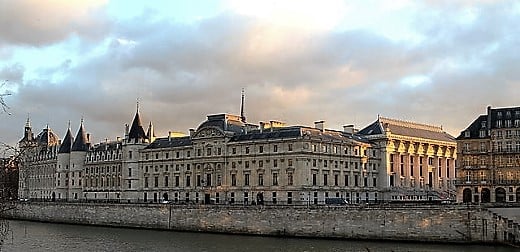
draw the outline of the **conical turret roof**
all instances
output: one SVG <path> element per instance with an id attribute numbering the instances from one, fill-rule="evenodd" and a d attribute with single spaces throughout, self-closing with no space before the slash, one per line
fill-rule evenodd
<path id="1" fill-rule="evenodd" d="M 146 139 L 146 134 L 142 125 L 140 117 L 139 109 L 137 107 L 136 113 L 133 120 L 128 136 L 129 140 L 135 139 L 136 140 L 141 140 Z"/>
<path id="2" fill-rule="evenodd" d="M 83 120 L 82 119 L 81 124 L 74 142 L 72 146 L 71 152 L 72 151 L 87 151 L 88 149 L 88 140 L 86 136 L 86 132 L 85 132 L 83 124 Z"/>
<path id="3" fill-rule="evenodd" d="M 63 141 L 59 149 L 58 153 L 70 153 L 71 151 L 74 140 L 70 128 L 70 124 L 69 127 L 67 130 L 67 132 Z"/>

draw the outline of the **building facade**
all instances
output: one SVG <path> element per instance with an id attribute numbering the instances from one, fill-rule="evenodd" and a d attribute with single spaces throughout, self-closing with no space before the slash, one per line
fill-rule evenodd
<path id="1" fill-rule="evenodd" d="M 457 138 L 459 158 L 457 170 L 457 201 L 467 203 L 495 203 L 520 202 L 520 107 L 494 108 L 488 106 L 486 114 L 478 116 Z"/>
<path id="2" fill-rule="evenodd" d="M 456 142 L 454 138 L 445 132 L 440 127 L 380 117 L 378 117 L 377 121 L 363 129 L 358 133 L 365 136 L 381 154 L 381 168 L 379 172 L 380 188 L 388 201 L 410 201 L 455 200 L 455 186 L 456 178 L 455 174 L 456 154 Z"/>
<path id="3" fill-rule="evenodd" d="M 20 146 L 26 154 L 24 164 L 21 168 L 19 197 L 37 200 L 75 201 L 136 202 L 169 202 L 181 204 L 324 204 L 327 198 L 341 198 L 350 203 L 372 203 L 390 200 L 413 200 L 426 201 L 449 197 L 454 174 L 455 144 L 449 136 L 438 127 L 409 123 L 404 126 L 402 121 L 381 118 L 375 123 L 360 131 L 355 130 L 353 126 L 347 126 L 342 130 L 326 129 L 323 121 L 316 122 L 314 126 L 290 126 L 278 121 L 261 122 L 257 125 L 246 122 L 243 115 L 222 114 L 210 115 L 195 129 L 191 129 L 187 135 L 170 132 L 167 136 L 156 138 L 151 122 L 145 132 L 138 109 L 131 125 L 126 125 L 124 138 L 92 144 L 82 122 L 74 139 L 69 127 L 62 142 L 47 126 L 35 139 L 28 121 Z M 405 134 L 398 129 L 417 131 L 419 135 Z"/>

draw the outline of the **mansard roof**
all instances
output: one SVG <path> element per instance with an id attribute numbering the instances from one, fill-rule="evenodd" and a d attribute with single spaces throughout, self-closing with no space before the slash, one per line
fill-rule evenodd
<path id="1" fill-rule="evenodd" d="M 68 128 L 63 141 L 58 151 L 58 153 L 70 153 L 74 140 L 74 139 L 70 130 L 70 128 Z"/>
<path id="2" fill-rule="evenodd" d="M 139 110 L 137 110 L 132 123 L 128 136 L 129 139 L 137 139 L 139 140 L 146 139 L 146 134 L 143 127 L 141 122 Z"/>
<path id="3" fill-rule="evenodd" d="M 100 151 L 113 150 L 122 149 L 122 142 L 120 141 L 111 141 L 109 142 L 104 142 L 96 144 L 91 148 L 90 147 L 90 151 Z"/>
<path id="4" fill-rule="evenodd" d="M 264 131 L 257 130 L 250 132 L 246 134 L 238 134 L 233 136 L 230 141 L 234 142 L 243 141 L 259 140 L 266 139 L 275 139 L 292 138 L 301 137 L 301 132 L 300 127 L 295 127 L 273 128 L 262 130 Z"/>
<path id="5" fill-rule="evenodd" d="M 184 136 L 186 137 L 173 137 L 167 138 L 169 137 L 162 138 L 158 138 L 153 142 L 146 147 L 145 149 L 153 149 L 166 148 L 175 147 L 190 146 L 192 145 L 192 141 L 190 137 L 188 136 Z"/>
<path id="6" fill-rule="evenodd" d="M 81 122 L 81 124 L 76 136 L 75 140 L 72 146 L 71 151 L 87 151 L 89 146 L 88 143 L 88 141 L 85 130 L 84 129 L 83 122 Z"/>
<path id="7" fill-rule="evenodd" d="M 363 135 L 370 136 L 383 135 L 389 132 L 394 135 L 406 136 L 411 137 L 435 140 L 439 141 L 454 142 L 455 138 L 444 131 L 443 131 L 442 127 L 423 124 L 399 120 L 381 117 L 379 117 L 378 120 L 359 131 L 358 134 Z"/>
<path id="8" fill-rule="evenodd" d="M 482 138 L 479 131 L 484 130 L 485 135 L 482 137 L 489 137 L 489 130 L 500 128 L 520 127 L 520 107 L 515 107 L 495 108 L 493 109 L 489 106 L 487 109 L 487 114 L 480 115 L 464 130 L 461 133 L 457 138 L 458 140 L 463 139 L 471 139 Z M 505 122 L 509 120 L 509 125 Z"/>

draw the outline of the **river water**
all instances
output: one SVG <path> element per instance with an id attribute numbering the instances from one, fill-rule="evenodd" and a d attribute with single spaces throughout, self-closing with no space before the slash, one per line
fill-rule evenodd
<path id="1" fill-rule="evenodd" d="M 447 251 L 466 252 L 500 252 L 519 251 L 515 248 L 472 245 L 450 245 L 419 243 L 381 242 L 287 238 L 281 238 L 217 234 L 195 233 L 134 229 L 44 223 L 21 221 L 9 221 L 11 231 L 7 236 L 0 251 L 87 251 L 91 252 L 104 251 L 160 251 L 199 252 L 203 251 L 214 252 L 249 252 L 267 251 L 271 252 L 280 251 L 286 252 L 315 251 L 335 251 L 339 252 L 350 251 L 396 251 L 443 252 Z"/>

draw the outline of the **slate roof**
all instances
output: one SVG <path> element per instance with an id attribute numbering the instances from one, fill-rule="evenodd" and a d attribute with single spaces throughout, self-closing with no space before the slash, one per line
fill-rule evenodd
<path id="1" fill-rule="evenodd" d="M 454 142 L 455 138 L 444 131 L 443 131 L 441 127 L 429 125 L 410 122 L 387 118 L 379 117 L 378 120 L 359 131 L 358 134 L 363 135 L 378 135 L 385 134 L 388 129 L 393 135 L 397 135 L 420 138 L 435 140 L 439 141 Z"/>
<path id="2" fill-rule="evenodd" d="M 259 140 L 264 139 L 275 139 L 292 138 L 301 137 L 301 132 L 300 127 L 287 127 L 285 128 L 274 128 L 271 132 L 271 129 L 267 129 L 262 132 L 258 130 L 253 131 L 246 134 L 238 134 L 233 136 L 230 141 L 232 142 L 245 141 Z"/>
<path id="3" fill-rule="evenodd" d="M 51 146 L 57 145 L 59 141 L 59 138 L 48 126 L 40 132 L 35 139 L 37 143 L 42 145 Z"/>
<path id="4" fill-rule="evenodd" d="M 120 141 L 112 141 L 110 142 L 104 142 L 97 144 L 90 149 L 90 151 L 97 151 L 114 150 L 121 149 L 122 147 L 122 142 Z"/>
<path id="5" fill-rule="evenodd" d="M 506 128 L 506 124 L 505 121 L 508 120 L 511 122 L 511 127 L 515 127 L 515 120 L 520 120 L 520 107 L 513 107 L 497 108 L 493 109 L 490 107 L 487 108 L 487 113 L 483 115 L 479 115 L 468 127 L 461 132 L 457 139 L 473 139 L 480 138 L 480 131 L 485 129 L 486 135 L 485 137 L 489 137 L 488 130 L 500 128 Z M 501 121 L 501 127 L 498 128 L 497 121 Z M 466 132 L 469 132 L 469 136 L 466 135 Z"/>
<path id="6" fill-rule="evenodd" d="M 155 149 L 164 148 L 177 147 L 188 146 L 192 145 L 191 137 L 187 136 L 186 137 L 164 138 L 158 138 L 153 142 L 146 147 L 145 149 Z"/>
<path id="7" fill-rule="evenodd" d="M 223 131 L 229 131 L 234 133 L 239 134 L 244 132 L 243 128 L 243 124 L 241 121 L 233 119 L 234 118 L 239 118 L 238 116 L 223 114 L 218 114 L 216 115 L 211 115 L 207 117 L 207 120 L 202 123 L 201 123 L 197 129 L 197 131 L 203 128 L 210 127 L 215 127 L 220 129 Z"/>
<path id="8" fill-rule="evenodd" d="M 72 146 L 71 151 L 87 151 L 89 146 L 88 144 L 88 140 L 86 136 L 86 133 L 84 129 L 83 122 L 82 122 L 78 131 L 76 137 Z"/>
<path id="9" fill-rule="evenodd" d="M 74 139 L 70 130 L 70 128 L 68 128 L 64 139 L 59 148 L 58 153 L 70 153 L 71 151 L 74 140 Z"/>
<path id="10" fill-rule="evenodd" d="M 142 126 L 139 111 L 137 110 L 135 115 L 128 135 L 129 139 L 134 139 L 141 140 L 146 138 L 146 134 Z"/>

